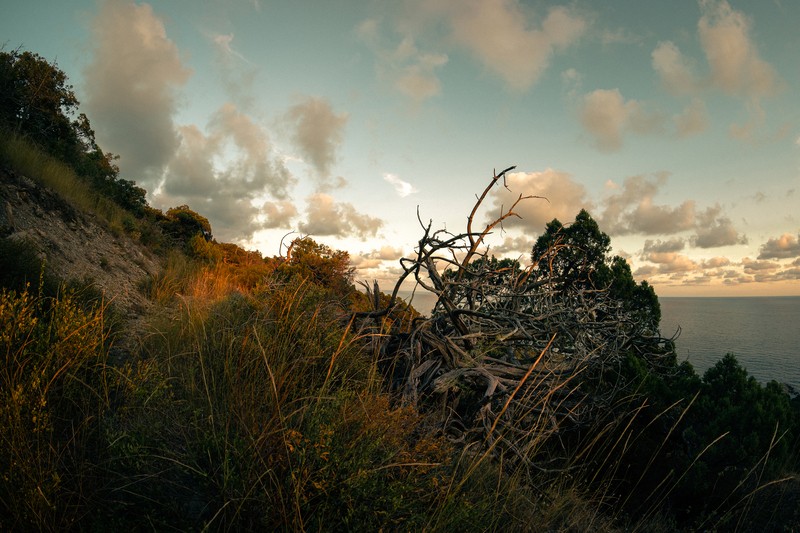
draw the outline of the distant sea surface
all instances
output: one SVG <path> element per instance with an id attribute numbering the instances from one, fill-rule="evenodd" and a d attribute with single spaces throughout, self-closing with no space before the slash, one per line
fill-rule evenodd
<path id="1" fill-rule="evenodd" d="M 733 353 L 748 372 L 761 382 L 773 380 L 787 384 L 800 392 L 800 297 L 746 297 L 724 298 L 660 297 L 662 314 L 661 335 L 670 338 L 680 326 L 680 335 L 675 342 L 679 360 L 689 360 L 700 375 L 728 353 Z"/>

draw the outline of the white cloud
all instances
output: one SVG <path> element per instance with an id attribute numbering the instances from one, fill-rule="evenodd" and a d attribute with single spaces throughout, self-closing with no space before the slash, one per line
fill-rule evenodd
<path id="1" fill-rule="evenodd" d="M 411 184 L 401 179 L 397 176 L 393 174 L 389 173 L 385 173 L 382 178 L 394 187 L 396 193 L 401 197 L 406 197 L 419 191 Z"/>
<path id="2" fill-rule="evenodd" d="M 676 45 L 670 41 L 660 42 L 652 54 L 652 64 L 654 69 L 658 73 L 662 83 L 667 90 L 674 94 L 691 94 L 698 90 L 698 82 L 694 73 Z"/>
<path id="3" fill-rule="evenodd" d="M 526 258 L 530 255 L 536 239 L 526 235 L 513 236 L 506 236 L 500 245 L 490 247 L 490 253 L 500 256 L 504 255 L 521 256 Z M 539 228 L 539 232 L 543 231 L 544 227 Z"/>
<path id="4" fill-rule="evenodd" d="M 663 131 L 665 126 L 665 118 L 659 113 L 648 110 L 646 105 L 635 100 L 625 100 L 619 89 L 598 89 L 584 96 L 579 112 L 581 122 L 587 132 L 593 137 L 595 146 L 600 150 L 610 152 L 617 151 L 622 147 L 624 134 L 630 131 L 641 134 L 657 133 Z"/>
<path id="5" fill-rule="evenodd" d="M 536 25 L 532 11 L 525 8 L 516 0 L 471 0 L 465 1 L 444 0 L 432 2 L 450 23 L 453 40 L 468 50 L 488 69 L 499 75 L 514 90 L 525 90 L 537 82 L 547 67 L 553 54 L 575 43 L 585 31 L 589 23 L 584 17 L 565 7 L 559 6 L 551 7 L 543 19 Z"/>
<path id="6" fill-rule="evenodd" d="M 537 83 L 550 63 L 552 56 L 577 42 L 588 28 L 588 19 L 573 9 L 561 6 L 551 7 L 540 16 L 517 0 L 411 0 L 405 4 L 404 13 L 392 21 L 401 41 L 396 45 L 385 45 L 381 21 L 374 19 L 364 20 L 357 29 L 357 36 L 371 48 L 377 59 L 376 66 L 380 77 L 389 80 L 393 87 L 419 103 L 440 93 L 442 88 L 437 72 L 449 62 L 449 55 L 443 51 L 464 49 L 489 71 L 497 75 L 511 90 L 524 91 Z M 425 51 L 418 49 L 418 42 L 426 42 Z M 442 27 L 447 34 L 445 39 L 438 38 Z"/>
<path id="7" fill-rule="evenodd" d="M 269 227 L 285 227 L 297 209 L 285 198 L 294 179 L 272 149 L 266 131 L 231 104 L 225 104 L 210 118 L 207 134 L 192 124 L 179 128 L 180 144 L 166 167 L 163 183 L 154 202 L 162 206 L 187 204 L 211 220 L 215 236 L 223 240 L 247 239 L 257 230 Z M 255 199 L 269 195 L 282 201 L 276 203 L 263 201 L 260 208 L 253 205 Z"/>
<path id="8" fill-rule="evenodd" d="M 761 58 L 756 46 L 750 35 L 750 21 L 742 12 L 732 9 L 726 0 L 700 0 L 700 6 L 703 14 L 698 24 L 698 32 L 711 72 L 711 83 L 722 90 L 734 94 L 758 98 L 771 95 L 779 88 L 780 81 L 772 66 Z"/>
<path id="9" fill-rule="evenodd" d="M 690 273 L 698 270 L 699 265 L 687 256 L 674 252 L 650 252 L 643 255 L 643 259 L 656 264 L 658 274 Z"/>
<path id="10" fill-rule="evenodd" d="M 706 107 L 704 102 L 698 98 L 693 98 L 689 105 L 679 114 L 674 117 L 676 132 L 679 137 L 687 137 L 704 131 L 708 129 L 709 119 Z"/>
<path id="11" fill-rule="evenodd" d="M 548 201 L 540 199 L 530 199 L 522 201 L 514 210 L 521 218 L 511 217 L 502 223 L 506 227 L 522 227 L 534 234 L 542 233 L 546 224 L 556 218 L 562 221 L 571 221 L 583 207 L 590 210 L 593 206 L 583 185 L 573 180 L 571 175 L 551 169 L 538 172 L 520 172 L 508 174 L 506 178 L 507 189 L 500 185 L 493 188 L 490 194 L 491 206 L 487 217 L 493 220 L 499 217 L 501 212 L 505 213 L 520 195 L 527 196 L 531 195 L 545 197 Z"/>
<path id="12" fill-rule="evenodd" d="M 92 117 L 98 141 L 104 148 L 120 155 L 120 166 L 124 176 L 135 180 L 151 189 L 157 185 L 162 170 L 178 147 L 180 139 L 174 120 L 178 102 L 177 90 L 184 85 L 191 75 L 191 70 L 185 66 L 176 45 L 168 38 L 163 24 L 149 4 L 137 4 L 120 0 L 108 0 L 100 5 L 98 13 L 91 23 L 92 34 L 92 57 L 85 71 L 86 113 Z"/>
<path id="13" fill-rule="evenodd" d="M 337 203 L 333 197 L 324 193 L 316 193 L 307 198 L 306 221 L 300 224 L 299 229 L 303 232 L 311 235 L 347 237 L 354 236 L 364 240 L 370 237 L 375 237 L 378 231 L 384 224 L 382 220 L 360 213 L 349 203 Z"/>
<path id="14" fill-rule="evenodd" d="M 367 19 L 360 24 L 357 30 L 358 35 L 372 50 L 376 57 L 376 68 L 379 76 L 388 80 L 391 85 L 398 91 L 418 103 L 438 95 L 441 91 L 441 83 L 436 71 L 446 65 L 449 59 L 445 53 L 430 53 L 419 50 L 412 36 L 406 35 L 396 47 L 390 47 L 382 43 L 380 22 L 374 19 Z"/>

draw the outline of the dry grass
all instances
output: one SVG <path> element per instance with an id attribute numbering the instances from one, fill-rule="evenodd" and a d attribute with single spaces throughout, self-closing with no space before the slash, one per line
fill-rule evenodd
<path id="1" fill-rule="evenodd" d="M 17 172 L 53 190 L 79 211 L 96 215 L 114 234 L 121 234 L 124 230 L 126 220 L 130 221 L 132 216 L 112 201 L 96 192 L 86 181 L 81 179 L 68 165 L 48 155 L 25 139 L 14 135 L 5 135 L 0 140 L 0 159 Z"/>

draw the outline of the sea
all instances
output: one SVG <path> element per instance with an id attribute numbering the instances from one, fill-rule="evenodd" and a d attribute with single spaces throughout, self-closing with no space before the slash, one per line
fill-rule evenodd
<path id="1" fill-rule="evenodd" d="M 689 360 L 700 375 L 728 353 L 734 354 L 742 366 L 762 384 L 772 380 L 788 385 L 800 394 L 800 296 L 781 297 L 659 297 L 662 312 L 661 335 L 668 338 L 678 335 L 675 341 L 679 360 Z M 415 294 L 413 305 L 424 314 L 429 313 L 436 299 L 432 295 L 421 289 Z M 412 295 L 404 292 L 403 297 L 407 299 Z"/>
<path id="2" fill-rule="evenodd" d="M 788 385 L 800 393 L 800 296 L 780 297 L 659 297 L 662 312 L 661 335 L 668 338 L 679 332 L 675 342 L 679 359 L 690 361 L 700 375 L 728 353 L 734 354 L 741 365 L 760 382 L 765 383 L 772 380 Z"/>

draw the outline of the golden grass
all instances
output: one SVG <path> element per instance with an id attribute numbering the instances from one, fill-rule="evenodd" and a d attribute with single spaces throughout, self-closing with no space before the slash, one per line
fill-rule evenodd
<path id="1" fill-rule="evenodd" d="M 25 139 L 15 135 L 0 136 L 0 158 L 17 172 L 56 192 L 64 199 L 81 212 L 95 215 L 112 231 L 116 234 L 122 233 L 125 220 L 131 218 L 130 214 L 109 199 L 97 193 L 86 181 L 81 179 L 70 166 L 48 155 Z"/>

